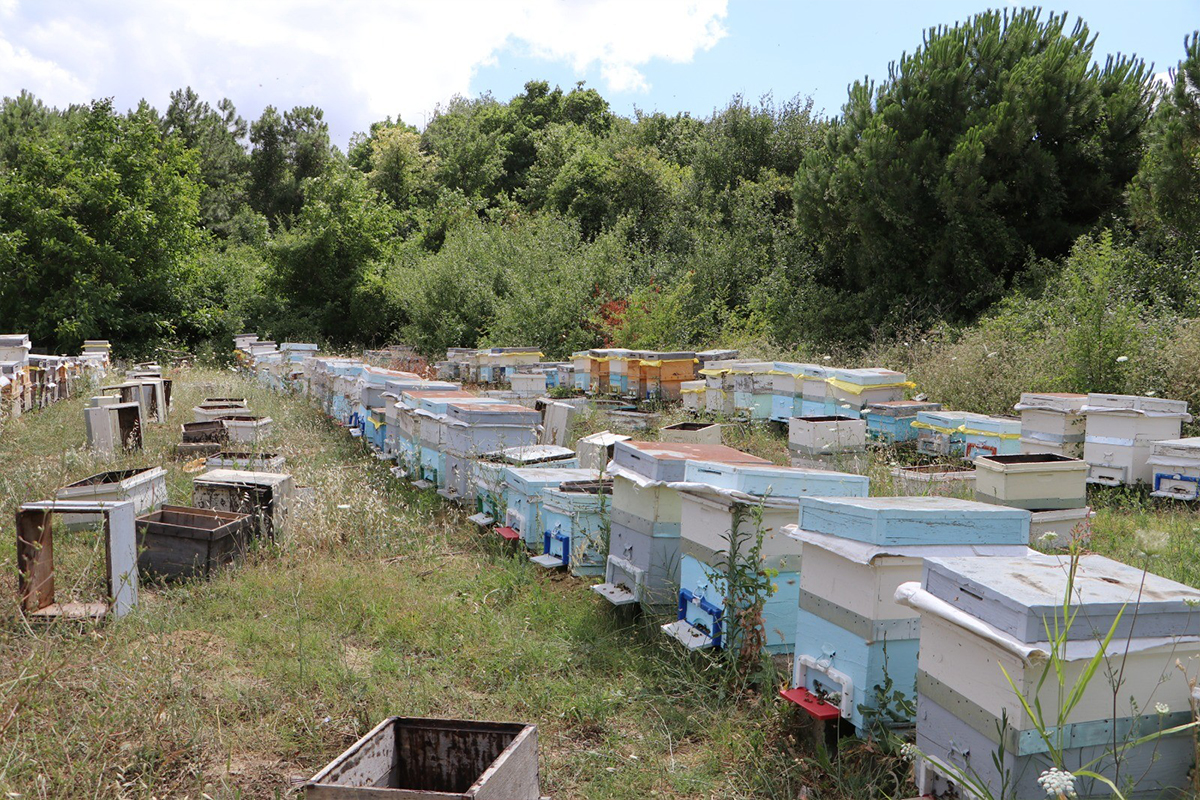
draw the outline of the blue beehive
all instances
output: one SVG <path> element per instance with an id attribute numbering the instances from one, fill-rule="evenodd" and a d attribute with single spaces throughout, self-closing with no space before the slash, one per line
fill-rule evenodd
<path id="1" fill-rule="evenodd" d="M 504 483 L 505 526 L 519 532 L 528 549 L 543 552 L 544 530 L 541 519 L 541 511 L 544 489 L 560 486 L 564 482 L 599 480 L 599 474 L 589 469 L 571 468 L 506 467 L 503 473 Z"/>
<path id="2" fill-rule="evenodd" d="M 961 434 L 963 445 L 963 454 L 966 460 L 985 455 L 1015 455 L 1021 453 L 1021 422 L 1019 418 L 979 415 L 971 415 L 965 419 Z"/>
<path id="3" fill-rule="evenodd" d="M 894 688 L 910 699 L 914 697 L 920 620 L 914 611 L 895 602 L 895 588 L 920 576 L 924 557 L 955 555 L 1026 555 L 1030 512 L 969 501 L 935 497 L 878 497 L 874 498 L 801 498 L 799 524 L 794 536 L 804 545 L 804 564 L 800 584 L 793 685 L 789 698 L 810 709 L 813 698 L 825 698 L 864 734 L 868 723 L 862 708 L 873 709 L 878 702 L 876 689 L 890 678 Z"/>
<path id="4" fill-rule="evenodd" d="M 766 465 L 687 462 L 683 486 L 694 487 L 681 491 L 680 589 L 676 622 L 663 626 L 663 630 L 691 648 L 724 646 L 727 633 L 727 577 L 730 551 L 748 552 L 759 532 L 759 513 L 763 538 L 758 569 L 775 571 L 774 590 L 766 600 L 762 616 L 768 652 L 789 652 L 793 649 L 800 579 L 801 547 L 783 531 L 796 517 L 797 498 L 815 495 L 865 497 L 870 486 L 867 476 Z M 729 533 L 736 529 L 741 536 L 735 544 Z"/>
<path id="5" fill-rule="evenodd" d="M 866 407 L 864 414 L 867 424 L 867 434 L 871 440 L 889 444 L 912 441 L 917 438 L 918 430 L 911 424 L 917 420 L 919 412 L 935 412 L 941 409 L 941 404 L 924 401 L 910 400 L 899 400 L 871 404 Z"/>
<path id="6" fill-rule="evenodd" d="M 556 487 L 549 487 L 543 490 L 542 511 L 543 545 L 542 554 L 531 559 L 534 563 L 547 568 L 567 568 L 576 576 L 596 576 L 604 573 L 608 541 L 608 522 L 611 503 L 611 481 L 604 480 L 567 481 Z"/>

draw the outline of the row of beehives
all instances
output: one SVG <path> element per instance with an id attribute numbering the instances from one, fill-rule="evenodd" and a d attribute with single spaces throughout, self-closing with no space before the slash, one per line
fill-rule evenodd
<path id="1" fill-rule="evenodd" d="M 42 408 L 72 396 L 77 392 L 88 374 L 98 378 L 104 374 L 109 364 L 109 343 L 102 340 L 90 340 L 85 343 L 80 356 L 58 356 L 31 354 L 32 345 L 28 334 L 0 334 L 0 421 Z"/>
<path id="2" fill-rule="evenodd" d="M 494 384 L 508 387 L 520 397 L 537 397 L 556 389 L 567 389 L 594 395 L 613 395 L 638 399 L 680 399 L 683 384 L 694 379 L 698 371 L 711 361 L 736 357 L 736 351 L 724 350 L 700 351 L 656 351 L 604 348 L 577 352 L 566 362 L 541 362 L 542 353 L 531 347 L 477 349 L 450 348 L 446 360 L 436 363 L 437 378 L 471 384 Z"/>
<path id="3" fill-rule="evenodd" d="M 292 476 L 282 473 L 283 457 L 259 451 L 270 431 L 269 426 L 254 427 L 251 439 L 221 438 L 220 444 L 253 445 L 250 449 L 212 452 L 205 462 L 206 472 L 193 478 L 192 507 L 167 505 L 166 471 L 161 466 L 111 470 L 83 478 L 59 489 L 53 501 L 27 504 L 18 512 L 17 538 L 19 583 L 23 610 L 33 619 L 96 618 L 111 612 L 120 617 L 136 604 L 139 575 L 170 579 L 210 575 L 215 568 L 232 562 L 258 538 L 274 539 L 285 526 L 293 493 Z M 155 368 L 146 366 L 129 372 L 126 382 L 105 389 L 85 411 L 89 439 L 94 445 L 111 412 L 128 412 L 132 422 L 129 436 L 107 435 L 112 453 L 141 448 L 143 422 L 165 424 L 169 416 L 172 383 Z M 54 513 L 69 527 L 92 527 L 102 522 L 106 538 L 107 594 L 111 602 L 55 602 L 52 523 Z M 223 416 L 232 398 L 210 398 L 193 411 L 202 424 L 232 425 L 236 420 Z M 239 400 L 239 411 L 249 415 L 244 400 Z M 193 422 L 182 425 L 185 437 Z"/>
<path id="4" fill-rule="evenodd" d="M 1037 689 L 1037 665 L 1049 645 L 1038 639 L 1044 617 L 1061 604 L 1065 592 L 1064 559 L 1029 552 L 1031 513 L 998 504 L 1081 504 L 1087 472 L 1067 458 L 1051 459 L 1056 486 L 1020 460 L 996 455 L 997 481 L 984 486 L 986 503 L 938 498 L 866 498 L 867 478 L 843 473 L 778 467 L 722 446 L 637 443 L 605 433 L 579 441 L 578 453 L 537 444 L 537 414 L 530 409 L 440 386 L 401 390 L 383 427 L 381 452 L 398 459 L 403 470 L 451 499 L 476 505 L 476 521 L 530 547 L 535 563 L 605 578 L 594 590 L 615 604 L 640 603 L 655 611 L 671 606 L 677 618 L 663 629 L 690 647 L 728 646 L 739 628 L 726 629 L 738 609 L 728 609 L 728 552 L 747 555 L 752 530 L 765 529 L 757 568 L 774 570 L 776 589 L 763 606 L 763 627 L 769 651 L 796 651 L 794 686 L 786 695 L 817 716 L 844 716 L 861 728 L 877 708 L 884 679 L 909 696 L 917 695 L 917 736 L 934 774 L 950 775 L 971 741 L 979 754 L 1004 740 L 1010 772 L 1029 786 L 1049 757 L 1031 732 L 1032 725 L 995 667 L 989 697 L 952 667 L 925 663 L 926 650 L 918 647 L 923 614 L 956 651 L 993 666 L 1002 662 L 1026 693 Z M 1197 651 L 1197 632 L 1185 612 L 1197 593 L 1152 576 L 1155 602 L 1144 612 L 1158 619 L 1155 637 L 1129 630 L 1136 640 L 1140 708 L 1158 702 L 1184 709 L 1189 688 L 1181 675 L 1170 685 L 1174 655 Z M 1087 557 L 1076 581 L 1088 628 L 1075 636 L 1086 641 L 1104 615 L 1137 596 L 1142 577 L 1106 559 Z M 1100 704 L 1092 693 L 1086 710 L 1072 712 L 1067 763 L 1091 760 L 1103 731 L 1146 732 L 1167 717 L 1158 714 L 1096 715 Z M 1187 768 L 1147 769 L 1146 787 L 1179 785 Z M 940 569 L 974 588 L 946 596 L 945 585 L 929 577 Z M 1087 641 L 1072 644 L 1067 669 L 1080 670 Z M 1158 744 L 1176 756 L 1186 734 Z M 1016 633 L 1009 617 L 1022 613 L 1031 621 Z M 1014 601 L 1005 581 L 1025 580 Z M 1009 720 L 1003 733 L 988 720 Z M 718 531 L 740 531 L 733 543 Z M 996 599 L 971 605 L 976 596 Z M 1014 666 L 1012 653 L 1025 654 Z"/>

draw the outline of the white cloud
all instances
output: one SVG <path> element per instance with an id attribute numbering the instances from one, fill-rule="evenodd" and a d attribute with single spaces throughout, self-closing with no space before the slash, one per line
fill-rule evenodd
<path id="1" fill-rule="evenodd" d="M 35 0 L 0 0 L 0 94 L 11 95 L 26 87 L 58 106 L 114 94 L 121 108 L 144 98 L 163 109 L 170 91 L 189 84 L 211 102 L 228 95 L 249 118 L 266 105 L 314 104 L 323 107 L 339 142 L 382 116 L 400 114 L 408 121 L 419 123 L 435 104 L 469 91 L 474 72 L 510 52 L 567 65 L 577 74 L 598 70 L 606 93 L 643 92 L 650 88 L 644 69 L 656 60 L 684 64 L 725 37 L 726 0 L 529 0 L 519 2 L 406 0 L 402 2 L 303 0 L 129 0 L 99 4 L 78 0 L 46 3 Z"/>

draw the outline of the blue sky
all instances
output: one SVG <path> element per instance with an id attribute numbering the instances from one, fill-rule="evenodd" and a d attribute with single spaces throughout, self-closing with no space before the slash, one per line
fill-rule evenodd
<path id="1" fill-rule="evenodd" d="M 752 101 L 769 92 L 780 102 L 798 94 L 813 96 L 817 108 L 836 115 L 845 101 L 848 84 L 865 76 L 877 81 L 886 77 L 889 63 L 920 46 L 924 29 L 963 20 L 980 11 L 1004 6 L 998 3 L 920 0 L 913 2 L 787 2 L 783 0 L 733 0 L 722 23 L 727 34 L 709 50 L 698 52 L 690 63 L 676 64 L 656 59 L 641 69 L 651 87 L 646 91 L 614 91 L 606 87 L 597 67 L 578 73 L 568 65 L 526 56 L 527 48 L 511 47 L 499 54 L 495 65 L 480 68 L 471 80 L 471 93 L 489 91 L 502 100 L 520 92 L 526 80 L 535 75 L 568 88 L 580 79 L 601 90 L 620 114 L 631 114 L 634 108 L 707 116 L 739 92 Z M 1165 72 L 1182 58 L 1184 36 L 1200 27 L 1200 0 L 1150 0 L 1139 3 L 1108 0 L 1052 8 L 1084 19 L 1097 37 L 1096 52 L 1101 58 L 1110 53 L 1135 53 Z"/>
<path id="2" fill-rule="evenodd" d="M 579 79 L 598 89 L 621 115 L 639 108 L 706 116 L 739 92 L 752 101 L 769 92 L 780 102 L 798 94 L 812 95 L 818 109 L 837 114 L 853 79 L 885 77 L 888 63 L 920 44 L 924 28 L 963 19 L 989 6 L 948 0 L 787 2 L 771 0 L 337 0 L 0 0 L 0 95 L 11 96 L 25 88 L 57 106 L 111 96 L 118 108 L 130 108 L 143 98 L 162 110 L 172 90 L 190 85 L 210 103 L 229 96 L 246 119 L 258 118 L 265 106 L 317 105 L 324 109 L 335 143 L 344 148 L 351 134 L 390 114 L 421 126 L 435 106 L 455 95 L 489 91 L 502 100 L 520 92 L 526 80 L 544 79 L 569 89 Z M 1139 3 L 1092 0 L 1065 9 L 1086 19 L 1098 36 L 1097 53 L 1136 52 L 1164 72 L 1181 58 L 1183 37 L 1200 26 L 1200 0 L 1154 0 Z"/>

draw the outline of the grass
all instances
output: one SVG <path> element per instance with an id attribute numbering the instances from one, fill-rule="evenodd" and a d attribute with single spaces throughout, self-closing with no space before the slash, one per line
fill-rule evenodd
<path id="1" fill-rule="evenodd" d="M 102 463 L 85 450 L 80 398 L 7 423 L 0 438 L 0 518 L 10 521 L 19 503 L 52 497 L 55 488 L 103 469 L 156 464 L 167 466 L 170 502 L 188 504 L 194 467 L 170 460 L 170 450 L 192 406 L 207 395 L 248 396 L 252 410 L 276 420 L 268 449 L 283 454 L 298 484 L 314 488 L 313 499 L 298 506 L 286 536 L 210 580 L 144 587 L 135 614 L 88 629 L 28 628 L 17 613 L 15 552 L 11 521 L 0 540 L 0 573 L 14 602 L 0 604 L 0 790 L 10 797 L 282 798 L 386 715 L 419 715 L 528 721 L 539 725 L 543 792 L 557 798 L 864 798 L 896 795 L 895 765 L 867 743 L 849 744 L 823 765 L 798 718 L 774 701 L 774 685 L 746 686 L 730 682 L 710 656 L 686 656 L 659 633 L 656 619 L 615 613 L 580 580 L 537 570 L 524 557 L 509 555 L 431 492 L 419 493 L 396 480 L 362 445 L 298 399 L 276 395 L 229 371 L 191 370 L 178 374 L 172 423 L 149 428 L 145 452 Z M 1097 495 L 1094 549 L 1193 584 L 1200 583 L 1196 522 L 1188 509 L 1128 492 Z M 90 599 L 102 592 L 101 555 L 97 533 L 55 531 L 58 599 Z M 763 426 L 729 425 L 725 442 L 782 463 L 787 458 L 783 440 Z M 889 466 L 904 454 L 885 450 L 869 461 L 875 495 L 890 492 Z M 603 420 L 586 414 L 576 422 L 579 434 L 597 429 Z M 662 425 L 683 417 L 668 411 Z"/>

